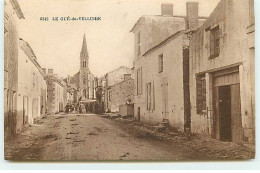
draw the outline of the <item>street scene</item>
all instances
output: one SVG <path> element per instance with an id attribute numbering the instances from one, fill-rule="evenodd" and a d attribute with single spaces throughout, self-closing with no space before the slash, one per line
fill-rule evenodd
<path id="1" fill-rule="evenodd" d="M 230 143 L 225 143 L 225 147 L 221 142 L 207 138 L 193 137 L 190 139 L 183 134 L 172 131 L 165 133 L 155 133 L 153 128 L 148 128 L 136 122 L 124 122 L 119 120 L 107 118 L 94 114 L 81 114 L 75 115 L 67 114 L 65 115 L 52 115 L 45 119 L 40 119 L 37 123 L 17 136 L 17 138 L 6 146 L 5 155 L 7 159 L 16 160 L 76 160 L 112 160 L 116 161 L 125 160 L 153 160 L 157 161 L 184 160 L 206 160 L 229 159 L 247 159 L 253 157 L 254 154 L 252 150 L 244 146 Z M 15 143 L 16 145 L 10 144 Z"/>
<path id="2" fill-rule="evenodd" d="M 202 0 L 192 1 L 181 1 L 161 0 L 157 2 L 118 0 L 104 1 L 80 0 L 82 1 L 64 0 L 54 1 L 18 0 L 5 0 L 4 53 L 4 115 L 5 159 L 15 161 L 196 161 L 219 160 L 246 160 L 255 158 L 255 35 L 254 0 L 215 0 L 210 4 Z M 41 6 L 38 10 L 30 7 Z"/>

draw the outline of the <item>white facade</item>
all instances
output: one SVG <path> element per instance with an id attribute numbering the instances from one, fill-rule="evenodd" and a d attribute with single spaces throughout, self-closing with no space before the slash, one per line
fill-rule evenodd
<path id="1" fill-rule="evenodd" d="M 20 44 L 18 64 L 18 89 L 17 108 L 18 112 L 17 123 L 18 129 L 24 124 L 33 124 L 33 120 L 41 116 L 41 114 L 45 114 L 46 105 L 47 87 L 46 82 L 44 78 L 45 74 L 44 73 L 37 62 L 34 54 L 28 43 L 20 39 Z"/>

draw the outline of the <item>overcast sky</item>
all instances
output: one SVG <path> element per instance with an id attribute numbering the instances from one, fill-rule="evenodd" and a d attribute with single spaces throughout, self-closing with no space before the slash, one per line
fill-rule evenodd
<path id="1" fill-rule="evenodd" d="M 129 32 L 140 16 L 145 15 L 159 15 L 161 12 L 161 3 L 173 3 L 174 7 L 173 11 L 174 15 L 186 15 L 186 2 L 189 0 L 20 0 L 19 2 L 26 20 L 20 20 L 19 24 L 20 28 L 19 33 L 20 37 L 29 43 L 33 49 L 41 66 L 45 68 L 53 68 L 55 73 L 62 77 L 69 75 L 74 75 L 79 69 L 80 52 L 84 33 L 86 34 L 87 43 L 89 54 L 89 68 L 94 75 L 100 76 L 121 66 L 125 66 L 132 67 L 133 63 L 133 51 L 134 45 L 133 34 Z M 208 16 L 215 8 L 219 0 L 194 0 L 199 2 L 199 16 Z M 102 21 L 52 21 L 51 17 L 64 17 L 81 17 L 101 17 Z M 39 17 L 49 17 L 49 21 L 41 21 Z"/>

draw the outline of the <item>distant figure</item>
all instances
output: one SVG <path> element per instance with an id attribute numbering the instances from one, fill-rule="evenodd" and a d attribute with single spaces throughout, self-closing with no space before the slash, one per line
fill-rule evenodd
<path id="1" fill-rule="evenodd" d="M 88 111 L 88 104 L 86 104 L 85 106 L 86 114 Z"/>
<path id="2" fill-rule="evenodd" d="M 65 107 L 65 113 L 67 113 L 68 114 L 70 110 L 70 106 L 68 102 L 67 105 Z"/>
<path id="3" fill-rule="evenodd" d="M 82 109 L 83 105 L 81 103 L 79 106 L 79 113 L 82 114 Z"/>

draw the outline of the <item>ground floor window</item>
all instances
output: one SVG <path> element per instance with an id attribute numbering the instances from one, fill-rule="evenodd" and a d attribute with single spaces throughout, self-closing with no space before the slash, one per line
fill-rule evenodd
<path id="1" fill-rule="evenodd" d="M 200 75 L 196 77 L 196 101 L 197 113 L 200 114 L 204 112 L 205 110 L 206 112 L 206 86 L 205 73 L 204 75 Z"/>
<path id="2" fill-rule="evenodd" d="M 146 93 L 147 99 L 146 97 L 147 106 L 147 110 L 155 110 L 155 99 L 154 86 L 154 82 L 149 82 L 151 83 L 147 83 L 146 89 Z"/>

